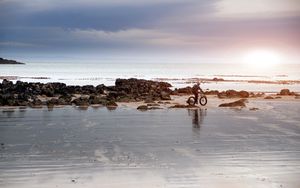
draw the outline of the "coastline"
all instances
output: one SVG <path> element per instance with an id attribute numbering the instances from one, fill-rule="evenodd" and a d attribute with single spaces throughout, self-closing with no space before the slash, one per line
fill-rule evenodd
<path id="1" fill-rule="evenodd" d="M 132 78 L 130 79 L 117 79 L 115 86 L 106 86 L 102 84 L 95 87 L 91 85 L 81 86 L 68 86 L 63 83 L 49 83 L 45 84 L 37 83 L 29 83 L 19 81 L 15 83 L 5 80 L 1 83 L 0 102 L 0 108 L 4 109 L 7 108 L 17 107 L 26 108 L 24 107 L 40 108 L 45 106 L 49 108 L 68 106 L 74 106 L 87 108 L 88 106 L 95 107 L 101 107 L 116 108 L 118 107 L 133 108 L 140 110 L 155 110 L 173 108 L 198 108 L 202 107 L 201 105 L 189 106 L 186 102 L 189 96 L 193 96 L 192 94 L 191 87 L 178 88 L 172 89 L 172 85 L 166 82 L 160 81 L 155 81 Z M 224 91 L 212 90 L 206 90 L 205 93 L 208 99 L 208 104 L 203 108 L 219 108 L 221 104 L 229 104 L 228 107 L 245 108 L 257 110 L 262 108 L 253 104 L 258 101 L 266 101 L 270 102 L 283 101 L 293 101 L 298 102 L 300 98 L 300 93 L 290 91 L 287 89 L 283 89 L 275 93 L 269 93 L 228 90 Z M 242 105 L 232 106 L 231 103 L 239 100 L 243 100 Z"/>

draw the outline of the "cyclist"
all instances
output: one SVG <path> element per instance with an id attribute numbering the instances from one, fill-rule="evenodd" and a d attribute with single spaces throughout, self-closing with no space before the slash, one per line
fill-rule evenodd
<path id="1" fill-rule="evenodd" d="M 198 104 L 199 92 L 200 91 L 202 93 L 204 93 L 202 89 L 200 87 L 200 82 L 197 82 L 192 88 L 192 93 L 194 94 L 195 98 L 196 104 Z"/>

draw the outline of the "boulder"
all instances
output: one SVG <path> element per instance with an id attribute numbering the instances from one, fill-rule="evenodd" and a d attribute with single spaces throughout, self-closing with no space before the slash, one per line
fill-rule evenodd
<path id="1" fill-rule="evenodd" d="M 81 97 L 74 99 L 71 103 L 76 105 L 77 106 L 89 106 L 89 99 L 86 97 Z"/>
<path id="2" fill-rule="evenodd" d="M 65 101 L 63 102 L 67 105 L 70 105 L 72 100 L 72 95 L 68 94 L 64 94 L 66 95 L 62 95 L 57 99 L 59 99 L 63 101 Z"/>
<path id="3" fill-rule="evenodd" d="M 148 106 L 146 105 L 141 105 L 137 107 L 137 110 L 142 110 L 140 111 L 148 110 Z"/>
<path id="4" fill-rule="evenodd" d="M 275 98 L 271 96 L 267 96 L 263 99 L 273 99 Z"/>
<path id="5" fill-rule="evenodd" d="M 144 102 L 145 103 L 154 103 L 154 101 L 152 97 L 147 97 Z"/>
<path id="6" fill-rule="evenodd" d="M 218 78 L 216 77 L 211 80 L 213 81 L 224 81 L 224 79 L 222 78 Z"/>
<path id="7" fill-rule="evenodd" d="M 171 100 L 170 94 L 167 92 L 163 91 L 160 93 L 161 97 L 160 95 L 161 100 Z"/>
<path id="8" fill-rule="evenodd" d="M 117 107 L 118 106 L 116 102 L 111 100 L 112 101 L 108 101 L 106 104 L 107 107 Z"/>
<path id="9" fill-rule="evenodd" d="M 241 99 L 233 102 L 220 104 L 219 107 L 246 107 L 246 103 L 245 105 L 246 99 Z"/>
<path id="10" fill-rule="evenodd" d="M 248 98 L 249 96 L 249 92 L 245 91 L 239 91 L 238 93 L 239 97 L 244 98 Z"/>
<path id="11" fill-rule="evenodd" d="M 280 95 L 295 95 L 295 93 L 294 92 L 290 92 L 290 90 L 288 89 L 282 89 L 279 94 Z"/>
<path id="12" fill-rule="evenodd" d="M 168 83 L 164 82 L 159 82 L 148 80 L 147 80 L 131 78 L 129 79 L 117 79 L 115 83 L 115 87 L 108 87 L 107 89 L 109 92 L 109 96 L 115 100 L 119 100 L 120 97 L 125 97 L 125 96 L 131 99 L 136 99 L 134 100 L 138 101 L 144 100 L 150 97 L 154 100 L 158 99 L 162 99 L 169 100 L 171 92 L 172 92 L 170 88 L 168 88 L 172 86 Z"/>
<path id="13" fill-rule="evenodd" d="M 36 98 L 35 98 L 28 104 L 32 107 L 42 107 L 43 103 L 40 99 Z"/>
<path id="14" fill-rule="evenodd" d="M 207 95 L 218 95 L 219 93 L 219 91 L 217 90 L 208 90 L 210 91 L 205 91 L 204 94 Z"/>
<path id="15" fill-rule="evenodd" d="M 46 102 L 47 106 L 62 105 L 67 105 L 71 103 L 67 102 L 62 98 L 57 98 L 59 99 L 53 98 L 51 99 Z"/>
<path id="16" fill-rule="evenodd" d="M 223 91 L 219 93 L 218 92 L 218 97 L 221 98 L 248 98 L 250 96 L 249 93 L 250 92 L 244 91 L 228 90 L 227 91 Z"/>
<path id="17" fill-rule="evenodd" d="M 6 79 L 3 79 L 2 84 L 2 88 L 5 88 L 13 86 L 13 82 Z"/>
<path id="18" fill-rule="evenodd" d="M 155 107 L 156 105 L 156 107 L 161 105 L 157 104 L 158 103 L 148 103 L 147 106 L 150 107 Z"/>
<path id="19" fill-rule="evenodd" d="M 92 85 L 84 85 L 86 86 L 82 86 L 81 89 L 81 93 L 84 94 L 92 94 L 96 93 L 96 88 Z"/>
<path id="20" fill-rule="evenodd" d="M 101 85 L 97 85 L 96 88 L 96 93 L 99 94 L 104 94 L 105 90 L 106 90 L 106 86 L 103 84 L 99 84 Z"/>

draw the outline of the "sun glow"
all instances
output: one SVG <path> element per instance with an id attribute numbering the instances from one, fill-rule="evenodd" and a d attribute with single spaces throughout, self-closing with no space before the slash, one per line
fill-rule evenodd
<path id="1" fill-rule="evenodd" d="M 276 65 L 280 63 L 280 56 L 279 54 L 272 51 L 264 50 L 255 50 L 245 54 L 243 57 L 243 62 L 255 68 L 265 68 L 270 67 Z"/>

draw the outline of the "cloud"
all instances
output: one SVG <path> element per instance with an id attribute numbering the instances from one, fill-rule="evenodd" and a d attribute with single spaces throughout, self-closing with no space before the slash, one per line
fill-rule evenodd
<path id="1" fill-rule="evenodd" d="M 0 7 L 10 8 L 13 7 L 17 7 L 19 11 L 29 13 L 40 13 L 44 11 L 51 11 L 59 9 L 65 9 L 63 10 L 80 8 L 84 9 L 93 8 L 103 9 L 107 8 L 109 9 L 113 7 L 134 7 L 138 8 L 148 6 L 161 6 L 179 4 L 183 5 L 191 2 L 195 2 L 195 0 L 137 0 L 81 0 L 63 0 L 65 1 L 57 0 L 0 0 Z"/>
<path id="2" fill-rule="evenodd" d="M 222 17 L 256 17 L 269 16 L 273 17 L 277 15 L 277 16 L 288 15 L 299 15 L 300 9 L 300 4 L 299 0 L 259 0 L 244 1 L 238 0 L 222 0 L 216 4 L 216 15 Z"/>
<path id="3" fill-rule="evenodd" d="M 5 42 L 0 42 L 0 46 L 4 46 L 15 47 L 36 47 L 39 46 L 34 44 L 28 43 L 17 42 L 11 41 L 7 41 Z"/>
<path id="4" fill-rule="evenodd" d="M 294 0 L 281 1 L 277 0 L 256 0 L 249 2 L 234 0 L 126 0 L 84 0 L 6 0 L 0 0 L 0 47 L 2 51 L 25 51 L 54 53 L 61 52 L 76 52 L 103 51 L 108 52 L 121 51 L 125 52 L 158 51 L 162 53 L 166 51 L 176 53 L 181 52 L 203 54 L 213 53 L 217 54 L 223 51 L 237 50 L 251 46 L 274 46 L 279 48 L 300 49 L 300 43 L 298 33 L 300 26 L 300 19 L 298 1 Z"/>

